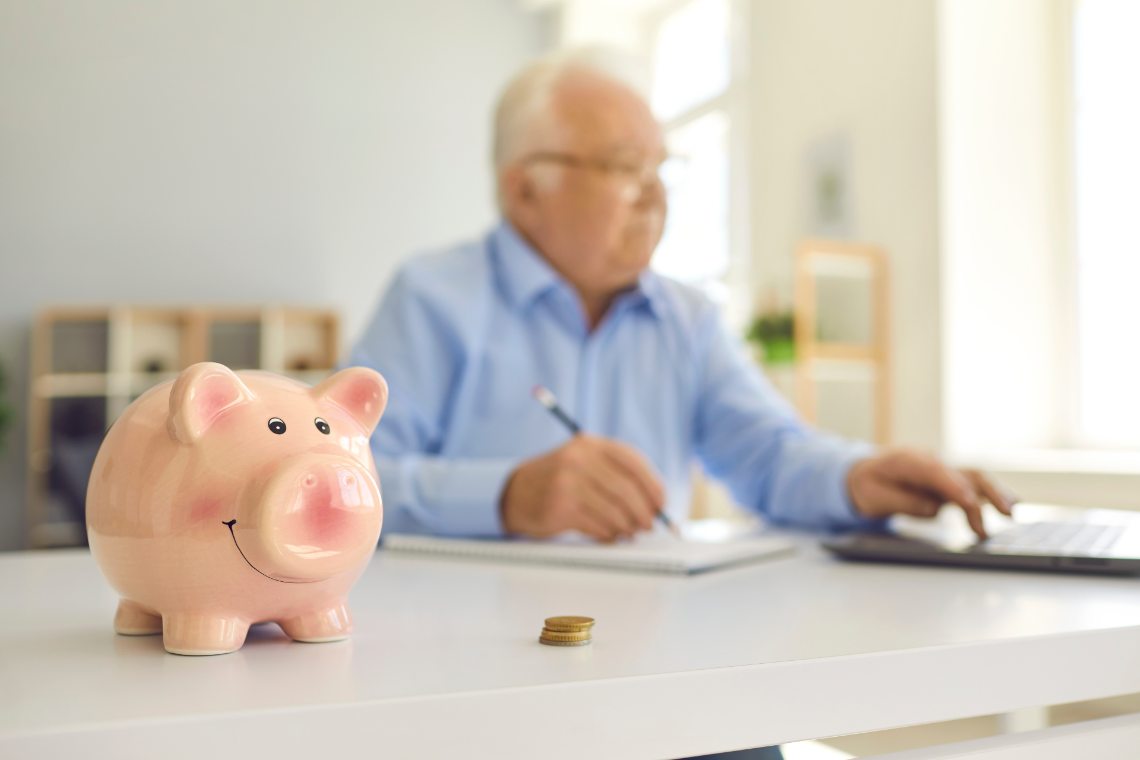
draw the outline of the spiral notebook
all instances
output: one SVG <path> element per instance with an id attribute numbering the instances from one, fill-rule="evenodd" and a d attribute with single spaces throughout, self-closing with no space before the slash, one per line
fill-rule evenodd
<path id="1" fill-rule="evenodd" d="M 672 574 L 692 574 L 787 555 L 794 551 L 795 545 L 786 539 L 770 536 L 741 537 L 721 542 L 685 541 L 668 534 L 655 533 L 637 537 L 632 541 L 603 545 L 576 538 L 567 538 L 549 541 L 445 538 L 419 535 L 395 534 L 384 537 L 383 548 L 391 551 L 464 558 L 555 565 L 589 567 Z"/>

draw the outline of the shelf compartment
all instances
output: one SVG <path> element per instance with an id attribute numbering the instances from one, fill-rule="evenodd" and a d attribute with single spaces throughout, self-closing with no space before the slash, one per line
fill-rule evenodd
<path id="1" fill-rule="evenodd" d="M 336 365 L 338 349 L 338 319 L 334 313 L 315 311 L 290 310 L 285 312 L 282 322 L 283 333 L 281 342 L 283 370 L 292 375 L 332 369 Z"/>
<path id="2" fill-rule="evenodd" d="M 50 365 L 54 373 L 73 373 L 90 374 L 107 372 L 110 340 L 110 321 L 105 317 L 86 320 L 80 318 L 72 319 L 61 318 L 51 321 L 47 339 L 49 344 L 48 354 Z"/>
<path id="3" fill-rule="evenodd" d="M 107 400 L 102 397 L 85 397 L 53 398 L 50 403 L 49 420 L 52 442 L 50 455 L 47 460 L 47 494 L 49 503 L 54 503 L 63 514 L 52 516 L 52 523 L 64 518 L 83 524 L 85 519 L 85 504 L 88 481 L 94 461 L 108 425 Z"/>
<path id="4" fill-rule="evenodd" d="M 146 309 L 132 311 L 127 318 L 129 322 L 126 354 L 127 370 L 132 374 L 143 377 L 156 377 L 165 373 L 175 372 L 186 366 L 190 360 L 189 344 L 191 340 L 190 320 L 185 313 L 172 310 Z"/>
<path id="5" fill-rule="evenodd" d="M 853 344 L 866 345 L 873 344 L 876 340 L 873 321 L 875 311 L 872 302 L 873 293 L 869 273 L 866 282 L 853 281 L 849 278 L 830 276 L 817 276 L 815 280 L 816 293 L 815 340 L 825 344 Z M 861 262 L 844 258 L 846 265 L 855 269 Z"/>
<path id="6" fill-rule="evenodd" d="M 234 370 L 258 368 L 262 366 L 262 325 L 258 318 L 248 319 L 233 318 L 213 320 L 209 325 L 207 355 L 209 361 L 220 363 Z"/>

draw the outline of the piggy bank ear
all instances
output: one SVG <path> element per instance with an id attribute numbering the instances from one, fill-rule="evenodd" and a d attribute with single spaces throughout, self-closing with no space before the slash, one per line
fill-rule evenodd
<path id="1" fill-rule="evenodd" d="M 376 371 L 363 367 L 350 367 L 331 376 L 312 389 L 312 394 L 320 401 L 333 404 L 352 416 L 370 435 L 378 423 L 387 403 L 388 397 L 388 386 L 383 377 Z"/>
<path id="2" fill-rule="evenodd" d="M 169 405 L 168 428 L 171 435 L 182 443 L 191 444 L 200 439 L 211 426 L 227 411 L 252 399 L 254 395 L 230 369 L 218 363 L 203 362 L 190 366 L 179 375 L 171 390 Z"/>

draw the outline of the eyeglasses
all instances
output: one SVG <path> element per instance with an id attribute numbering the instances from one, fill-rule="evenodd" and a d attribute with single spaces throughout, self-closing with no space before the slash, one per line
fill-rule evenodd
<path id="1" fill-rule="evenodd" d="M 629 201 L 635 201 L 648 189 L 659 183 L 668 190 L 680 184 L 687 163 L 683 156 L 669 155 L 652 163 L 638 162 L 616 158 L 584 157 L 569 153 L 553 151 L 540 151 L 528 155 L 522 159 L 522 163 L 555 163 L 572 168 L 595 171 L 624 183 L 623 194 Z"/>

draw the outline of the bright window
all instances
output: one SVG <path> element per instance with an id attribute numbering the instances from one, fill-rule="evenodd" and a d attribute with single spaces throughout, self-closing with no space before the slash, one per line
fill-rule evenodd
<path id="1" fill-rule="evenodd" d="M 1140 99 L 1137 94 L 1137 74 L 1140 70 L 1140 48 L 1135 39 L 1140 25 L 1140 4 L 1134 0 L 1083 0 L 1077 4 L 1074 39 L 1074 79 L 1078 346 L 1078 444 L 1090 448 L 1140 447 L 1140 297 L 1140 232 L 1137 227 L 1140 174 Z"/>
<path id="2" fill-rule="evenodd" d="M 731 70 L 728 17 L 728 0 L 691 0 L 663 17 L 655 34 L 652 104 L 659 118 L 670 121 L 728 91 Z"/>
<path id="3" fill-rule="evenodd" d="M 703 289 L 720 302 L 726 299 L 725 279 L 732 263 L 731 173 L 732 52 L 730 42 L 730 0 L 689 0 L 658 17 L 652 29 L 652 104 L 655 112 L 663 121 L 668 148 L 684 167 L 679 178 L 665 177 L 669 199 L 669 214 L 662 242 L 653 258 L 655 270 Z"/>
<path id="4" fill-rule="evenodd" d="M 666 233 L 654 259 L 655 268 L 684 282 L 700 285 L 709 285 L 726 275 L 729 266 L 728 173 L 728 120 L 723 111 L 717 109 L 669 132 L 668 140 L 670 151 L 685 157 L 681 180 L 670 182 L 666 176 L 670 207 Z"/>

